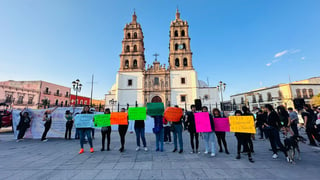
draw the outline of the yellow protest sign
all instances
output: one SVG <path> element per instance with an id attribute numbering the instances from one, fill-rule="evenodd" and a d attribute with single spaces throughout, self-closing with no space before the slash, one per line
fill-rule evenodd
<path id="1" fill-rule="evenodd" d="M 230 130 L 230 132 L 248 133 L 256 134 L 255 124 L 254 126 L 254 120 L 253 116 L 229 116 Z"/>

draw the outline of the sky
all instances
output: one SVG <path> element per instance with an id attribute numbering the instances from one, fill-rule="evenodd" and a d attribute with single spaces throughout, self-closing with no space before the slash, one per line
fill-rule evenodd
<path id="1" fill-rule="evenodd" d="M 169 32 L 170 22 L 175 19 L 175 13 L 178 6 L 182 20 L 187 20 L 189 24 L 189 34 L 191 38 L 191 49 L 193 53 L 193 65 L 198 74 L 198 79 L 208 82 L 210 86 L 217 86 L 220 80 L 227 84 L 223 99 L 228 99 L 231 95 L 259 88 L 313 77 L 320 76 L 320 0 L 314 0 L 303 1 L 297 0 L 160 0 L 0 0 L 0 81 L 13 80 L 42 80 L 70 87 L 73 80 L 79 79 L 83 85 L 80 95 L 90 97 L 92 73 L 94 76 L 93 98 L 102 99 L 116 81 L 116 74 L 119 68 L 124 26 L 132 20 L 132 15 L 135 10 L 144 34 L 145 55 L 147 63 L 151 64 L 155 58 L 151 55 L 157 53 L 161 55 L 157 58 L 161 63 L 168 64 L 169 45 Z"/>

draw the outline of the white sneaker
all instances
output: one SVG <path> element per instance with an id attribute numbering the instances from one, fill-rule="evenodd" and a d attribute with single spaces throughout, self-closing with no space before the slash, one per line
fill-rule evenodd
<path id="1" fill-rule="evenodd" d="M 211 157 L 215 157 L 215 153 L 211 153 Z"/>
<path id="2" fill-rule="evenodd" d="M 48 140 L 49 139 L 46 139 L 42 140 L 42 142 L 47 142 Z"/>
<path id="3" fill-rule="evenodd" d="M 272 158 L 275 159 L 279 158 L 278 157 L 278 155 L 277 154 L 273 154 Z"/>
<path id="4" fill-rule="evenodd" d="M 16 142 L 20 142 L 20 139 L 19 139 L 17 140 L 16 141 Z"/>
<path id="5" fill-rule="evenodd" d="M 208 154 L 208 153 L 207 149 L 204 153 L 204 154 Z"/>
<path id="6" fill-rule="evenodd" d="M 144 151 L 148 151 L 148 148 L 146 147 L 145 146 Z"/>
<path id="7" fill-rule="evenodd" d="M 292 162 L 290 158 L 288 157 L 286 157 L 286 159 L 288 163 Z"/>
<path id="8" fill-rule="evenodd" d="M 138 147 L 137 146 L 136 151 L 139 151 L 140 149 L 140 147 Z"/>

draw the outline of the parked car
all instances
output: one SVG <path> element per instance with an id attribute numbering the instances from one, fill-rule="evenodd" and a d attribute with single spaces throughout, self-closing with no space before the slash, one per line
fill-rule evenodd
<path id="1" fill-rule="evenodd" d="M 12 125 L 12 112 L 7 110 L 7 106 L 8 107 L 6 104 L 2 103 L 0 105 L 0 128 L 3 127 L 13 126 Z"/>

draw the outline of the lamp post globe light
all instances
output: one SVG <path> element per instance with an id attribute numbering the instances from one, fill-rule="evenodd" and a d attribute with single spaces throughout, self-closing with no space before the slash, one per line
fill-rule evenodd
<path id="1" fill-rule="evenodd" d="M 224 114 L 223 99 L 223 92 L 225 91 L 226 87 L 226 83 L 225 83 L 221 81 L 220 81 L 218 86 L 217 84 L 217 88 L 220 93 L 221 97 L 221 109 L 223 114 Z"/>
<path id="2" fill-rule="evenodd" d="M 75 106 L 76 108 L 77 106 L 77 98 L 78 92 L 82 91 L 81 90 L 82 84 L 81 84 L 79 79 L 76 79 L 76 80 L 72 82 L 73 88 L 73 89 L 76 93 Z"/>
<path id="3" fill-rule="evenodd" d="M 112 108 L 111 112 L 113 112 L 113 105 L 114 105 L 118 102 L 113 99 L 111 99 L 110 101 L 109 99 L 109 104 L 112 105 Z"/>

